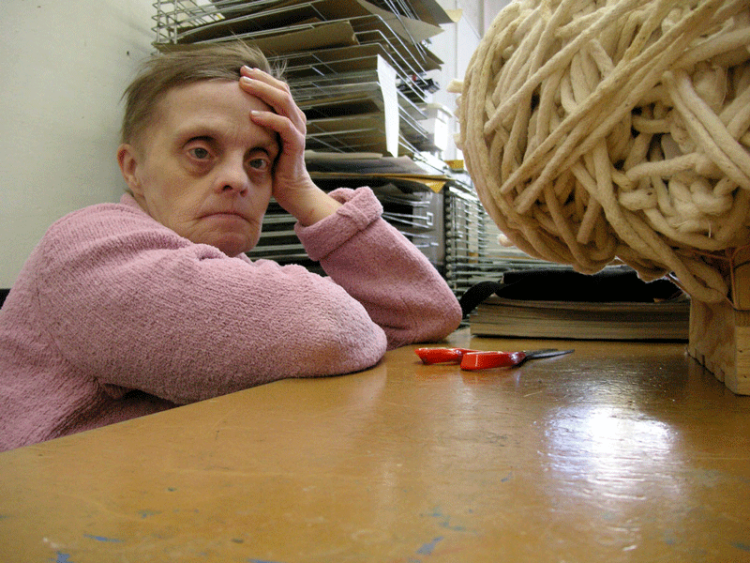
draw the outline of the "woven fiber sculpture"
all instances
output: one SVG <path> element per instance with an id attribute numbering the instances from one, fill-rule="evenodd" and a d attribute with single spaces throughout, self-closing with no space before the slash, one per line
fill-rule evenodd
<path id="1" fill-rule="evenodd" d="M 736 249 L 750 245 L 750 1 L 739 0 L 516 0 L 500 12 L 475 51 L 463 82 L 452 84 L 450 90 L 458 94 L 456 115 L 460 126 L 457 142 L 484 207 L 511 244 L 538 258 L 571 265 L 582 273 L 595 273 L 618 257 L 648 281 L 671 274 L 691 297 L 710 304 L 726 299 L 729 284 L 714 260 L 728 259 Z"/>

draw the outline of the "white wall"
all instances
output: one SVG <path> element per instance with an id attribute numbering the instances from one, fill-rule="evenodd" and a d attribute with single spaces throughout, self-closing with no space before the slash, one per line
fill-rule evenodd
<path id="1" fill-rule="evenodd" d="M 487 30 L 497 15 L 503 8 L 509 4 L 511 0 L 483 0 L 483 31 Z"/>
<path id="2" fill-rule="evenodd" d="M 431 74 L 442 88 L 434 94 L 433 101 L 446 107 L 452 114 L 455 110 L 456 95 L 445 91 L 452 79 L 462 80 L 472 56 L 486 30 L 503 7 L 512 0 L 437 0 L 445 10 L 462 10 L 463 16 L 458 23 L 441 26 L 446 30 L 432 39 L 430 50 L 444 62 L 443 68 Z M 451 141 L 449 148 L 441 154 L 445 160 L 462 157 Z M 450 126 L 452 134 L 459 130 L 455 118 L 451 118 Z"/>
<path id="3" fill-rule="evenodd" d="M 151 52 L 153 0 L 0 0 L 0 58 L 2 65 L 0 76 L 0 227 L 0 288 L 11 287 L 25 259 L 51 223 L 66 213 L 93 203 L 118 200 L 124 188 L 115 157 L 121 113 L 120 96 L 134 74 L 137 64 Z"/>

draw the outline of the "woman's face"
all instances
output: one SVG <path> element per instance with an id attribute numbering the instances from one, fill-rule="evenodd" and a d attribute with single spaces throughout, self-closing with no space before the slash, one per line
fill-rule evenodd
<path id="1" fill-rule="evenodd" d="M 277 136 L 273 131 L 255 125 L 250 118 L 251 111 L 270 109 L 265 103 L 241 90 L 238 81 L 204 81 L 169 90 L 158 104 L 154 119 L 134 145 L 122 145 L 118 151 L 118 159 L 125 178 L 138 203 L 150 216 L 192 242 L 213 245 L 231 257 L 248 251 L 256 245 L 259 239 L 263 218 L 271 196 L 273 166 L 279 151 Z"/>

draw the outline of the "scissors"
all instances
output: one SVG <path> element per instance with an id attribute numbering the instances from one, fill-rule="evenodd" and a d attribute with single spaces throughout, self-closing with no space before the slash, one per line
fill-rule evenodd
<path id="1" fill-rule="evenodd" d="M 419 348 L 414 350 L 424 364 L 459 364 L 462 370 L 476 370 L 500 367 L 514 367 L 520 365 L 527 360 L 548 357 L 555 357 L 571 353 L 575 350 L 544 349 L 532 351 L 505 352 L 501 351 L 483 351 L 461 348 Z"/>

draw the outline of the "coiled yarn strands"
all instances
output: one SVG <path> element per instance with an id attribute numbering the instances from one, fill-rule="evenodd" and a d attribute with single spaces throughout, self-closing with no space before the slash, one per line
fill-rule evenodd
<path id="1" fill-rule="evenodd" d="M 461 128 L 457 140 L 483 206 L 510 243 L 536 258 L 572 265 L 583 273 L 594 273 L 619 257 L 648 281 L 671 273 L 694 299 L 715 303 L 728 295 L 726 279 L 702 256 L 726 257 L 733 249 L 750 243 L 750 4 L 745 0 L 516 0 L 499 13 L 473 54 L 464 81 L 449 88 L 459 94 L 456 114 Z"/>

